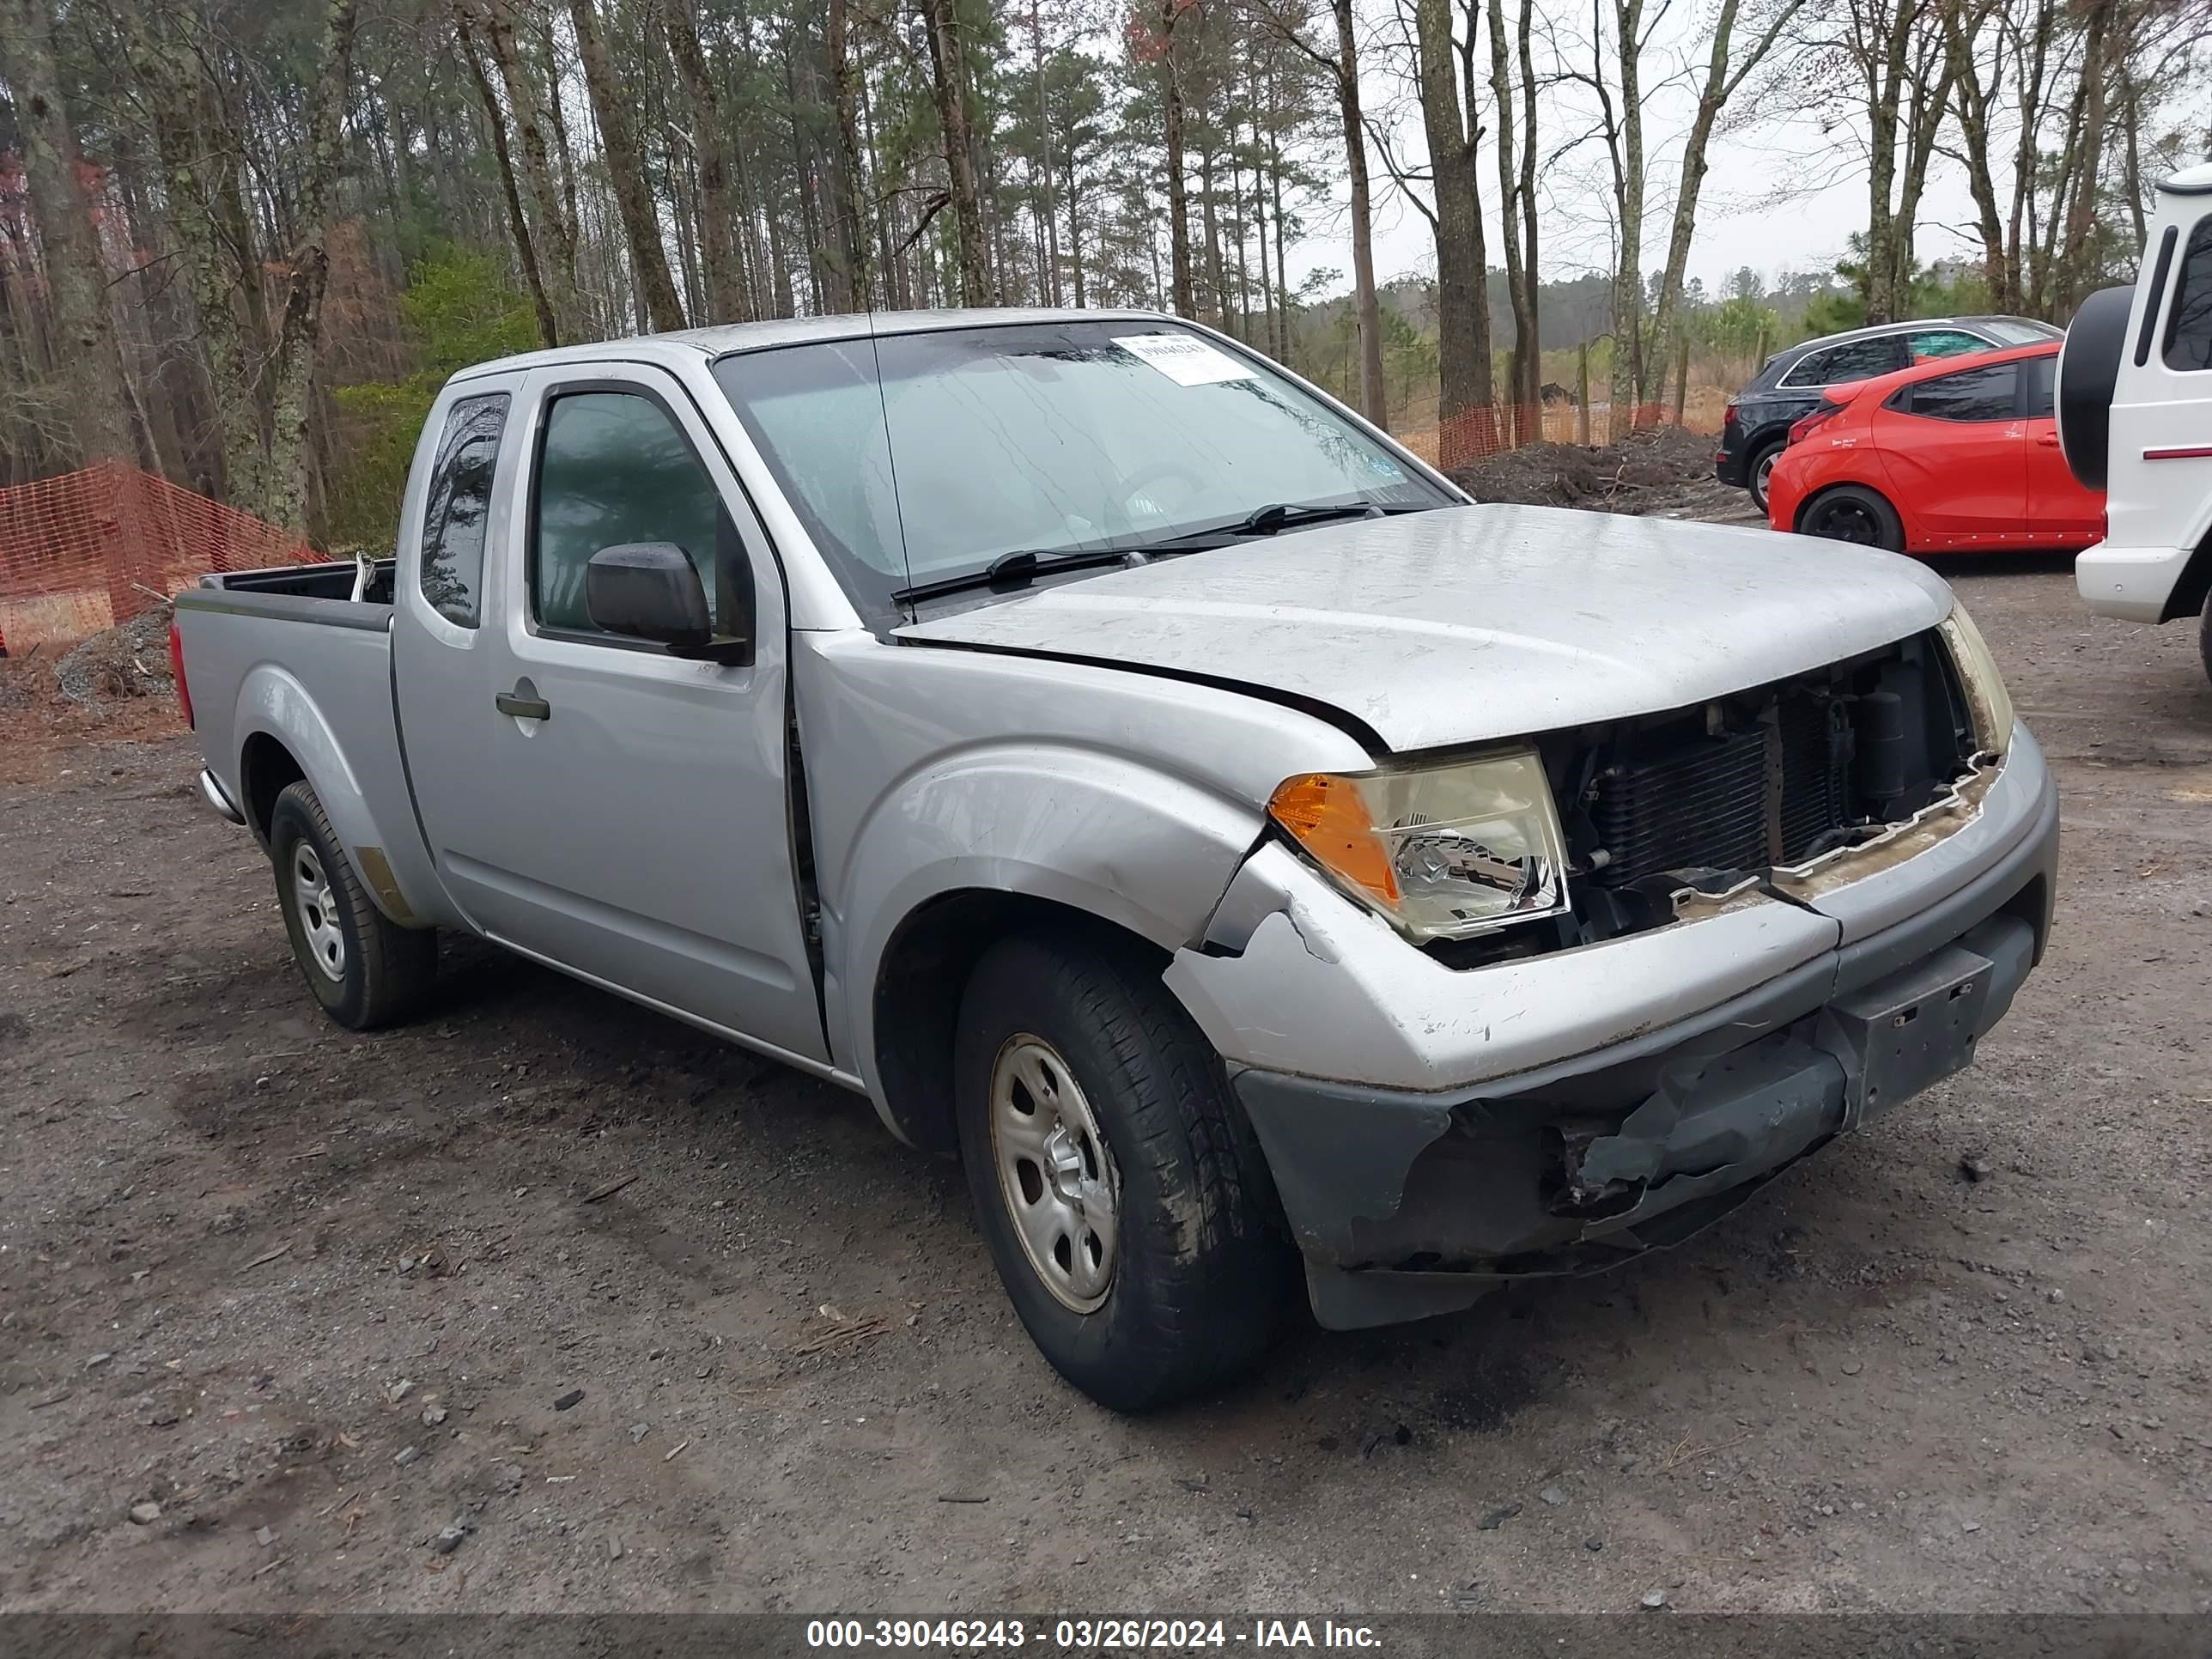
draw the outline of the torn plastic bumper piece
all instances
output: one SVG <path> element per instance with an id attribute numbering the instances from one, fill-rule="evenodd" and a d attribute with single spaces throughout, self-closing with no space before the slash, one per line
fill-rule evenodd
<path id="1" fill-rule="evenodd" d="M 2057 837 L 2055 810 L 2010 859 L 1913 920 L 1802 964 L 1708 1012 L 1566 1061 L 1443 1094 L 1372 1089 L 1248 1068 L 1235 1077 L 1307 1265 L 1311 1303 L 1322 1325 L 1346 1329 L 1455 1310 L 1514 1278 L 1589 1273 L 1688 1237 L 1826 1142 L 1969 1064 L 1978 1040 L 2002 1018 L 2034 963 L 2048 928 Z"/>

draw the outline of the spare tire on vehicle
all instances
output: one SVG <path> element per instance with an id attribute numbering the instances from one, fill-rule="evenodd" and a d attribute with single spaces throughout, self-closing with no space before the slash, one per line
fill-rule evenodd
<path id="1" fill-rule="evenodd" d="M 2057 367 L 2056 416 L 2062 451 L 2074 477 L 2085 489 L 2101 491 L 2106 487 L 2110 415 L 2134 292 L 2133 286 L 2116 286 L 2095 292 L 2082 303 L 2068 330 Z"/>

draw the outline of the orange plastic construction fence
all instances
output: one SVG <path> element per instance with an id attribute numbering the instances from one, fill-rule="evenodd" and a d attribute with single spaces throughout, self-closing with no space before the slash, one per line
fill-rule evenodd
<path id="1" fill-rule="evenodd" d="M 318 561 L 324 557 L 297 535 L 125 464 L 106 462 L 70 473 L 0 489 L 0 643 L 16 654 L 34 643 L 75 641 L 118 623 L 168 598 L 204 573 Z"/>

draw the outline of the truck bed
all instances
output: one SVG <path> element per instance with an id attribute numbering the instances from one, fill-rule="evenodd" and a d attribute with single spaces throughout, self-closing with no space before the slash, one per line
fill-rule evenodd
<path id="1" fill-rule="evenodd" d="M 275 793 L 294 777 L 305 776 L 380 906 L 402 923 L 423 919 L 417 904 L 434 912 L 437 884 L 415 823 L 396 719 L 390 635 L 394 563 L 387 559 L 374 567 L 368 598 L 351 599 L 358 567 L 348 561 L 208 575 L 178 596 L 176 618 L 196 722 L 210 772 L 259 836 Z"/>

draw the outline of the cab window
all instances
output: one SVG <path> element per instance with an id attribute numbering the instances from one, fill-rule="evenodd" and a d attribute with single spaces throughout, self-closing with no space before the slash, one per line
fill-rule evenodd
<path id="1" fill-rule="evenodd" d="M 478 627 L 486 526 L 494 473 L 510 398 L 505 392 L 459 399 L 449 409 L 426 500 L 416 583 L 425 600 L 438 614 L 458 627 Z"/>
<path id="2" fill-rule="evenodd" d="M 2167 368 L 2188 372 L 2212 369 L 2212 215 L 2199 220 L 2191 233 L 2176 272 L 2176 289 L 2164 337 L 2163 358 Z"/>
<path id="3" fill-rule="evenodd" d="M 592 623 L 586 605 L 586 570 L 592 556 L 609 546 L 642 542 L 670 542 L 682 548 L 700 574 L 717 627 L 734 609 L 726 598 L 746 575 L 744 550 L 714 483 L 671 414 L 656 400 L 642 394 L 594 389 L 556 396 L 546 413 L 533 491 L 530 563 L 532 617 L 545 630 L 615 639 Z"/>

